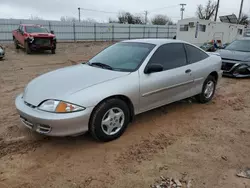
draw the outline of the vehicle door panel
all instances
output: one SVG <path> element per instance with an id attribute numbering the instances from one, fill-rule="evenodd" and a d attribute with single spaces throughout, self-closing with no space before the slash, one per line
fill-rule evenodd
<path id="1" fill-rule="evenodd" d="M 24 46 L 24 26 L 23 26 L 20 28 L 19 37 L 20 35 L 19 39 L 19 43 Z"/>
<path id="2" fill-rule="evenodd" d="M 206 78 L 206 74 L 207 76 L 210 72 L 211 63 L 209 61 L 209 55 L 208 55 L 204 52 L 198 48 L 194 46 L 187 44 L 185 44 L 185 48 L 187 53 L 188 62 L 192 70 L 192 76 L 194 80 L 194 81 L 191 87 L 191 94 L 194 95 L 201 93 L 202 91 L 203 84 Z"/>
<path id="3" fill-rule="evenodd" d="M 170 52 L 174 57 L 171 58 L 180 58 L 175 56 L 183 49 L 182 56 L 183 54 L 183 66 L 177 66 L 176 68 L 172 68 L 168 67 L 169 70 L 165 70 L 161 72 L 157 72 L 148 74 L 146 74 L 142 71 L 140 71 L 140 108 L 141 112 L 149 110 L 176 101 L 189 97 L 190 97 L 190 87 L 193 83 L 192 72 L 186 70 L 191 70 L 191 66 L 187 64 L 186 55 L 184 50 L 184 46 L 182 45 L 180 50 L 180 45 L 177 49 L 177 54 L 173 54 Z M 159 58 L 158 62 L 153 62 L 157 64 L 165 63 L 169 63 L 167 58 L 171 54 L 165 54 Z M 149 61 L 149 65 L 154 58 L 160 50 L 157 50 L 154 54 Z M 165 51 L 171 50 L 171 48 L 167 47 L 163 50 L 164 47 L 161 48 L 162 52 L 165 53 Z M 172 45 L 171 43 L 166 45 Z"/>
<path id="4" fill-rule="evenodd" d="M 141 88 L 140 92 L 141 96 L 140 101 L 141 107 L 141 111 L 145 111 L 177 101 L 186 98 L 190 97 L 190 88 L 193 83 L 193 80 L 189 73 L 185 73 L 190 67 L 190 65 L 185 66 L 174 69 L 156 73 L 142 75 L 140 79 L 140 88 Z"/>
<path id="5" fill-rule="evenodd" d="M 21 26 L 20 25 L 16 31 L 16 36 L 15 36 L 17 41 L 20 43 L 19 40 L 20 42 L 20 30 Z"/>

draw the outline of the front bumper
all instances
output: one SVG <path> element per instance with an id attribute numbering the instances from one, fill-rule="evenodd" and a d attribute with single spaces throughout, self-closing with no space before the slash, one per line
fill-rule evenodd
<path id="1" fill-rule="evenodd" d="M 30 48 L 33 50 L 52 50 L 56 49 L 56 43 L 57 43 L 56 39 L 48 38 L 35 38 L 33 39 L 27 38 L 28 43 Z M 43 40 L 47 41 L 48 42 L 43 42 L 45 41 Z M 43 41 L 41 41 L 42 39 Z"/>
<path id="2" fill-rule="evenodd" d="M 5 52 L 0 46 L 0 58 L 3 58 L 5 54 Z"/>
<path id="3" fill-rule="evenodd" d="M 237 64 L 237 63 L 233 65 L 232 64 L 232 68 L 231 66 L 228 70 L 223 70 L 223 75 L 223 76 L 228 77 L 243 78 L 245 78 L 250 77 L 250 66 L 245 64 Z M 223 69 L 223 67 L 221 68 Z"/>
<path id="4" fill-rule="evenodd" d="M 39 133 L 42 134 L 50 136 L 71 136 L 83 133 L 87 131 L 88 131 L 88 125 L 90 116 L 93 109 L 93 107 L 89 108 L 87 108 L 83 111 L 71 113 L 66 113 L 62 114 L 46 112 L 39 110 L 35 107 L 31 107 L 25 104 L 21 94 L 16 98 L 15 103 L 18 112 L 20 116 L 21 120 L 24 125 L 30 129 Z"/>

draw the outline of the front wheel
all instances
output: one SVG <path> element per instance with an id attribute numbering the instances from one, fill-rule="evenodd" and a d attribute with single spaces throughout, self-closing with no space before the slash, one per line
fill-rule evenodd
<path id="1" fill-rule="evenodd" d="M 15 38 L 14 40 L 14 44 L 16 49 L 19 49 L 20 47 L 18 44 L 18 42 Z"/>
<path id="2" fill-rule="evenodd" d="M 212 100 L 213 96 L 214 96 L 217 82 L 214 76 L 210 75 L 209 75 L 205 81 L 203 85 L 202 91 L 199 95 L 195 96 L 198 102 L 202 103 L 206 103 Z"/>
<path id="3" fill-rule="evenodd" d="M 100 104 L 94 111 L 89 124 L 89 129 L 93 137 L 97 140 L 106 142 L 109 141 L 116 139 L 121 136 L 127 127 L 129 123 L 129 119 L 130 115 L 129 109 L 127 105 L 123 100 L 117 99 L 113 98 L 115 99 L 110 99 Z"/>
<path id="4" fill-rule="evenodd" d="M 25 44 L 25 50 L 27 54 L 31 54 L 31 49 L 27 41 Z"/>
<path id="5" fill-rule="evenodd" d="M 52 49 L 51 52 L 53 54 L 57 53 L 56 52 L 55 49 Z"/>

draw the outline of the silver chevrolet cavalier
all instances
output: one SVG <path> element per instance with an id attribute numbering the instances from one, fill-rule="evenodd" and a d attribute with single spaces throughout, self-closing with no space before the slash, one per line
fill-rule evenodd
<path id="1" fill-rule="evenodd" d="M 26 87 L 23 93 L 16 98 L 15 104 L 20 116 L 21 120 L 25 126 L 39 133 L 51 136 L 62 136 L 77 135 L 89 131 L 97 140 L 104 141 L 111 141 L 121 136 L 135 115 L 176 101 L 195 96 L 198 101 L 202 103 L 208 102 L 213 98 L 218 80 L 221 78 L 222 73 L 221 68 L 222 62 L 220 56 L 215 54 L 209 54 L 194 45 L 181 41 L 176 40 L 158 39 L 139 39 L 120 42 L 113 45 L 105 49 L 87 62 L 47 73 L 32 80 Z"/>

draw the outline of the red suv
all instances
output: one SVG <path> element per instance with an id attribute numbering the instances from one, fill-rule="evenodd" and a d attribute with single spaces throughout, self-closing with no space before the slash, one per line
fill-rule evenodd
<path id="1" fill-rule="evenodd" d="M 51 54 L 55 54 L 56 46 L 56 36 L 55 36 L 53 31 L 52 30 L 50 34 L 47 29 L 39 25 L 27 24 L 23 24 L 19 25 L 18 29 L 13 31 L 13 39 L 17 50 L 20 47 L 25 49 L 27 54 L 29 54 L 33 51 L 40 50 L 51 50 Z"/>

